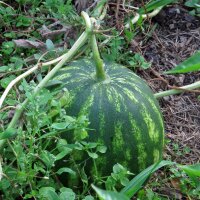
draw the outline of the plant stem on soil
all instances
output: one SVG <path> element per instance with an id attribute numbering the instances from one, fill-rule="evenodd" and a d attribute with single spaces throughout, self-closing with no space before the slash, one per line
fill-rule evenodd
<path id="1" fill-rule="evenodd" d="M 194 89 L 199 88 L 200 88 L 200 81 L 198 81 L 192 84 L 180 87 L 180 91 L 179 89 L 173 89 L 157 93 L 156 93 L 153 95 L 157 98 L 161 98 L 167 96 L 173 95 L 175 94 L 179 94 L 185 91 Z"/>

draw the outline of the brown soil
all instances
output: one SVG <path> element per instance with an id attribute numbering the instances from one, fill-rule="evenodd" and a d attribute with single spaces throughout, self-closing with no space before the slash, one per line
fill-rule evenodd
<path id="1" fill-rule="evenodd" d="M 162 72 L 171 69 L 194 53 L 195 51 L 200 49 L 200 19 L 189 15 L 188 11 L 179 6 L 175 6 L 173 7 L 169 7 L 165 9 L 154 19 L 152 23 L 158 22 L 160 24 L 154 33 L 152 38 L 147 42 L 146 46 L 143 50 L 146 59 L 152 61 L 152 69 L 142 73 L 142 74 L 154 91 L 157 91 L 169 89 L 167 83 L 172 86 L 180 86 L 193 83 L 194 82 L 200 80 L 200 72 L 191 73 L 179 75 L 162 75 Z M 165 121 L 166 131 L 166 137 L 172 141 L 166 146 L 166 153 L 173 161 L 177 161 L 178 163 L 189 164 L 200 162 L 200 103 L 198 99 L 199 91 L 198 93 L 190 92 L 179 95 L 175 95 L 161 99 L 160 103 Z M 190 152 L 180 154 L 180 152 L 184 152 L 189 146 Z M 178 144 L 179 148 L 176 151 L 173 144 Z M 162 24 L 158 20 L 162 19 L 162 16 L 165 16 Z"/>

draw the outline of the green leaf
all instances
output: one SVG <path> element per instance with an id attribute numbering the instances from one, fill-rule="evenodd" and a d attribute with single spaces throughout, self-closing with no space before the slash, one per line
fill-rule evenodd
<path id="1" fill-rule="evenodd" d="M 107 149 L 107 147 L 105 146 L 98 146 L 97 149 L 98 152 L 102 153 L 106 153 Z"/>
<path id="2" fill-rule="evenodd" d="M 87 196 L 82 200 L 94 200 L 94 197 L 93 197 L 89 195 Z"/>
<path id="3" fill-rule="evenodd" d="M 196 7 L 196 4 L 200 3 L 199 0 L 187 0 L 184 5 L 190 7 Z"/>
<path id="4" fill-rule="evenodd" d="M 1 86 L 4 88 L 6 88 L 11 81 L 17 77 L 13 75 L 6 77 L 0 80 Z"/>
<path id="5" fill-rule="evenodd" d="M 8 128 L 8 129 L 1 133 L 0 134 L 0 140 L 7 139 L 8 139 L 16 135 L 17 135 L 17 130 L 13 128 Z"/>
<path id="6" fill-rule="evenodd" d="M 43 150 L 40 155 L 40 157 L 49 169 L 50 168 L 54 165 L 55 160 L 56 162 L 56 157 L 52 154 L 49 152 L 45 150 Z"/>
<path id="7" fill-rule="evenodd" d="M 95 153 L 94 153 L 87 151 L 88 154 L 91 158 L 96 159 L 98 158 L 98 155 Z"/>
<path id="8" fill-rule="evenodd" d="M 60 196 L 60 200 L 73 200 L 77 197 L 76 196 L 72 189 L 68 188 L 64 188 L 64 187 L 60 189 L 61 193 Z"/>
<path id="9" fill-rule="evenodd" d="M 118 163 L 114 165 L 113 168 L 113 172 L 116 174 L 122 172 L 127 170 L 123 167 L 123 166 Z"/>
<path id="10" fill-rule="evenodd" d="M 60 200 L 59 196 L 57 195 L 54 188 L 50 187 L 42 187 L 39 191 L 40 195 L 44 197 L 48 200 Z"/>
<path id="11" fill-rule="evenodd" d="M 105 200 L 131 200 L 124 194 L 111 191 L 107 191 L 100 189 L 93 185 L 92 184 L 92 188 L 95 190 L 98 195 L 100 199 Z"/>
<path id="12" fill-rule="evenodd" d="M 56 161 L 59 160 L 60 160 L 70 153 L 72 150 L 73 149 L 68 148 L 64 148 L 66 149 L 62 149 L 64 150 L 62 151 L 56 155 Z"/>
<path id="13" fill-rule="evenodd" d="M 1 66 L 0 69 L 0 73 L 3 72 L 4 72 L 8 71 L 9 67 L 7 66 Z"/>
<path id="14" fill-rule="evenodd" d="M 76 174 L 76 172 L 69 168 L 65 167 L 64 168 L 60 168 L 56 173 L 60 175 L 60 174 L 64 173 L 68 173 L 71 174 L 75 176 Z"/>
<path id="15" fill-rule="evenodd" d="M 54 123 L 50 126 L 53 128 L 57 130 L 62 130 L 66 129 L 69 124 L 70 123 L 63 122 L 59 122 L 61 123 Z"/>
<path id="16" fill-rule="evenodd" d="M 200 189 L 200 183 L 199 179 L 200 175 L 200 163 L 192 165 L 179 165 L 178 167 L 182 169 L 191 179 L 194 183 L 195 183 L 196 187 Z"/>
<path id="17" fill-rule="evenodd" d="M 19 27 L 26 27 L 31 25 L 32 19 L 31 18 L 27 18 L 27 16 L 19 15 L 16 20 L 17 20 L 16 26 Z"/>
<path id="18" fill-rule="evenodd" d="M 192 56 L 187 59 L 178 65 L 173 69 L 166 72 L 164 73 L 167 74 L 173 74 L 184 73 L 196 71 L 200 70 L 200 51 L 197 52 Z"/>
<path id="19" fill-rule="evenodd" d="M 57 146 L 57 147 L 60 153 L 61 151 L 62 153 L 63 149 L 64 151 L 68 143 L 67 142 L 65 139 L 58 139 Z"/>
<path id="20" fill-rule="evenodd" d="M 196 176 L 200 177 L 200 163 L 192 165 L 179 165 L 178 167 L 182 169 L 186 173 L 190 176 Z"/>
<path id="21" fill-rule="evenodd" d="M 165 161 L 163 160 L 162 162 L 156 163 L 152 165 L 146 169 L 144 170 L 130 181 L 126 186 L 126 187 L 123 188 L 120 193 L 122 194 L 126 194 L 127 196 L 131 198 L 142 186 L 147 179 L 148 179 L 150 175 L 160 168 L 167 165 L 172 165 L 176 163 L 169 161 Z"/>
<path id="22" fill-rule="evenodd" d="M 55 48 L 53 42 L 49 39 L 47 39 L 46 42 L 47 51 L 48 49 L 49 51 L 54 49 Z"/>
<path id="23" fill-rule="evenodd" d="M 158 8 L 158 7 L 165 6 L 169 4 L 177 2 L 177 0 L 152 0 L 154 1 L 150 1 L 146 6 L 145 4 L 145 8 L 141 7 L 143 8 L 140 8 L 138 12 L 140 13 L 138 14 L 145 14 L 147 11 L 147 13 L 152 11 Z"/>
<path id="24" fill-rule="evenodd" d="M 90 142 L 88 143 L 82 142 L 82 144 L 84 144 L 87 148 L 92 149 L 97 147 L 97 143 Z"/>

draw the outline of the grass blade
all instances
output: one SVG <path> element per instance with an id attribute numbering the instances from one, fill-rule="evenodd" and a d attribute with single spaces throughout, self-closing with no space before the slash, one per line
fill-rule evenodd
<path id="1" fill-rule="evenodd" d="M 171 3 L 174 3 L 178 0 L 155 0 L 150 2 L 144 7 L 146 8 L 140 8 L 139 10 L 139 14 L 145 14 L 154 10 L 158 8 L 158 7 L 165 6 Z"/>
<path id="2" fill-rule="evenodd" d="M 171 74 L 186 73 L 200 70 L 200 51 L 197 52 L 192 56 L 184 61 L 178 65 L 173 69 L 166 72 L 164 73 L 167 74 Z"/>
<path id="3" fill-rule="evenodd" d="M 130 198 L 141 188 L 144 183 L 150 176 L 153 173 L 160 168 L 167 165 L 172 165 L 176 163 L 169 161 L 164 161 L 164 160 L 157 163 L 156 163 L 152 165 L 146 169 L 144 170 L 130 181 L 128 185 L 122 189 L 120 193 L 123 194 L 127 195 Z"/>
<path id="4" fill-rule="evenodd" d="M 200 177 L 200 163 L 192 165 L 179 165 L 178 167 L 182 169 L 186 173 L 191 176 L 195 176 L 198 177 L 196 176 Z"/>
<path id="5" fill-rule="evenodd" d="M 92 187 L 96 192 L 101 200 L 131 200 L 124 194 L 123 194 L 111 191 L 108 191 L 100 189 L 97 187 L 93 185 L 92 186 Z"/>

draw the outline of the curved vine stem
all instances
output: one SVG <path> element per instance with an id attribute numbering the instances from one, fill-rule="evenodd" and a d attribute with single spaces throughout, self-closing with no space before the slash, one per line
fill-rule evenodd
<path id="1" fill-rule="evenodd" d="M 160 12 L 163 7 L 164 6 L 161 6 L 159 7 L 150 13 L 141 15 L 140 16 L 137 12 L 134 18 L 128 23 L 124 26 L 127 28 L 131 27 L 130 26 L 130 22 L 133 24 L 137 23 L 137 22 L 141 16 L 143 18 L 141 19 L 151 18 L 155 16 Z"/>
<path id="2" fill-rule="evenodd" d="M 167 96 L 173 95 L 175 94 L 179 94 L 185 91 L 194 89 L 199 88 L 200 88 L 200 81 L 198 81 L 192 84 L 180 87 L 180 89 L 173 89 L 157 93 L 156 93 L 153 95 L 157 98 L 161 98 Z"/>

